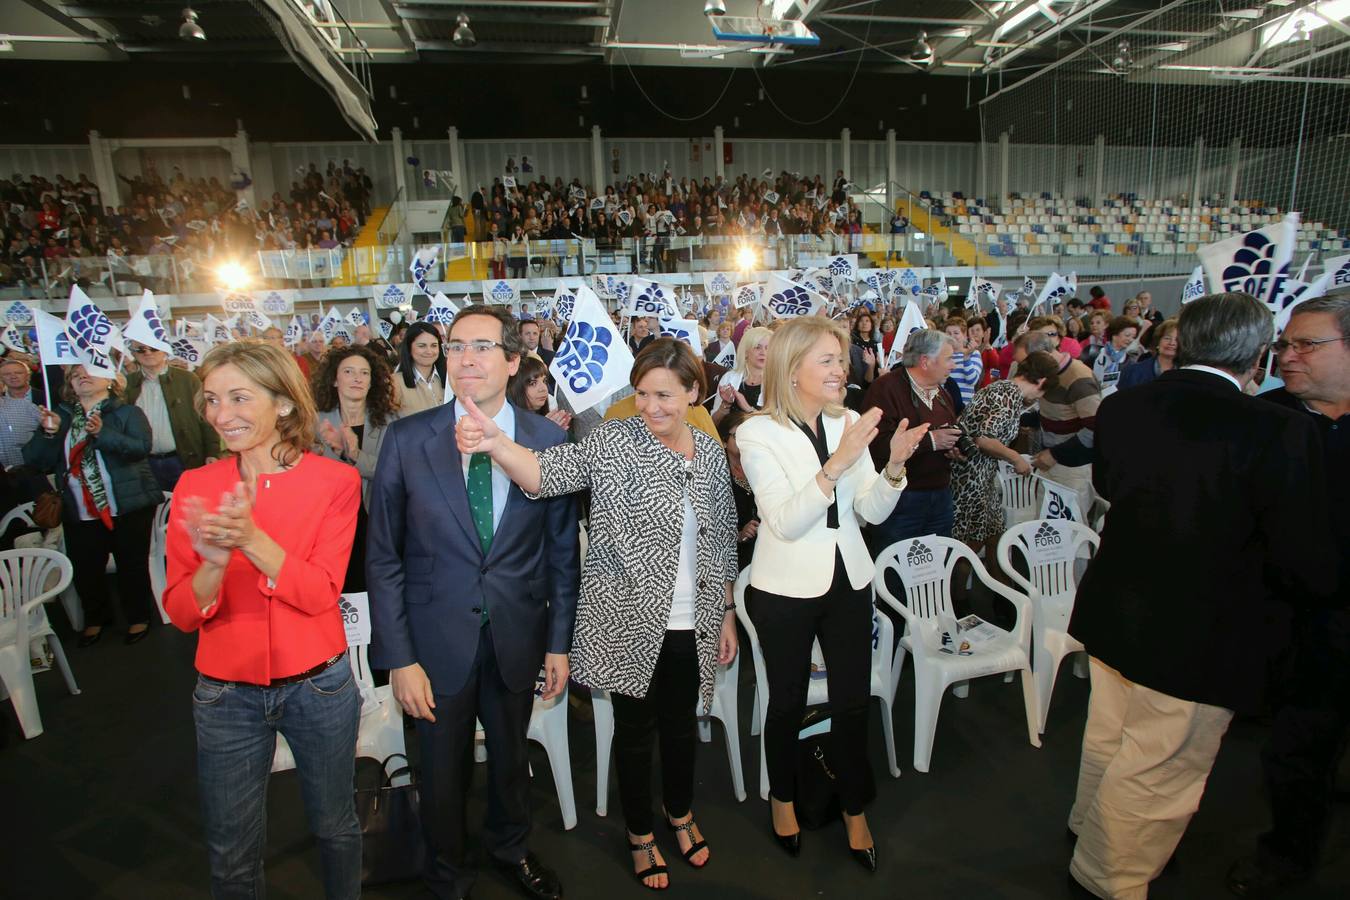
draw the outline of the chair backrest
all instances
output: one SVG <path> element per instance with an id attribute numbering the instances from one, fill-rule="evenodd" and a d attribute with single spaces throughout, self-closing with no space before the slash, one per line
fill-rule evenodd
<path id="1" fill-rule="evenodd" d="M 1034 518 L 1038 513 L 1040 502 L 1037 479 L 1034 474 L 1019 475 L 1010 463 L 1000 460 L 998 464 L 998 481 L 1001 491 L 1006 528 Z"/>
<path id="2" fill-rule="evenodd" d="M 24 548 L 0 552 L 0 621 L 15 620 L 19 622 L 21 631 L 27 631 L 22 627 L 27 617 L 21 614 L 25 606 L 43 603 L 60 593 L 70 584 L 73 574 L 73 565 L 64 554 L 42 548 Z M 49 587 L 49 576 L 54 572 L 60 573 L 55 584 Z"/>
<path id="3" fill-rule="evenodd" d="M 1084 525 L 1061 519 L 1037 519 L 1009 528 L 1000 539 L 996 551 L 1000 567 L 1016 585 L 1030 596 L 1037 596 L 1052 602 L 1072 604 L 1078 581 L 1078 563 L 1095 553 L 1100 543 L 1098 535 Z M 1013 558 L 1014 550 L 1026 565 L 1027 575 L 1022 575 Z"/>
<path id="4" fill-rule="evenodd" d="M 18 520 L 32 527 L 37 527 L 31 516 L 35 506 L 34 502 L 30 501 L 19 505 L 13 508 L 0 519 L 0 535 L 4 534 L 14 521 Z"/>
<path id="5" fill-rule="evenodd" d="M 164 492 L 165 499 L 157 508 L 153 521 L 152 534 L 152 541 L 158 539 L 160 547 L 166 546 L 166 538 L 171 507 L 172 492 Z"/>
<path id="6" fill-rule="evenodd" d="M 928 535 L 917 538 L 906 538 L 887 547 L 877 557 L 874 584 L 875 591 L 897 608 L 912 625 L 917 620 L 934 620 L 939 614 L 951 615 L 951 588 L 952 572 L 957 562 L 964 558 L 978 565 L 978 560 L 963 543 L 934 535 Z M 900 602 L 886 582 L 887 572 L 894 572 L 904 587 L 905 599 Z"/>

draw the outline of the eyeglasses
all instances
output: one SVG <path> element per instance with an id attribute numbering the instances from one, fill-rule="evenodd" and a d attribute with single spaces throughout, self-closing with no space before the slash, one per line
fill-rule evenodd
<path id="1" fill-rule="evenodd" d="M 476 356 L 482 356 L 499 347 L 504 348 L 504 343 L 486 340 L 476 340 L 471 342 L 451 341 L 446 344 L 446 352 L 449 357 L 457 357 L 463 355 L 468 349 Z"/>
<path id="2" fill-rule="evenodd" d="M 139 355 L 144 353 L 153 352 L 155 348 L 147 346 L 133 346 L 131 349 L 133 354 Z"/>
<path id="3" fill-rule="evenodd" d="M 1280 354 L 1292 349 L 1299 356 L 1306 355 L 1316 350 L 1319 345 L 1345 340 L 1341 336 L 1321 339 L 1294 339 L 1290 340 L 1282 339 L 1275 341 L 1272 346 L 1275 353 Z"/>

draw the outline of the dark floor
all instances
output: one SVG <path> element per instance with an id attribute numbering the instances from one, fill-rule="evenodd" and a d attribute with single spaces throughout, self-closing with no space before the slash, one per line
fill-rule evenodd
<path id="1" fill-rule="evenodd" d="M 880 792 L 868 815 L 881 857 L 881 872 L 870 877 L 848 859 L 842 825 L 805 834 L 802 858 L 791 861 L 769 841 L 767 804 L 758 799 L 758 743 L 742 728 L 745 773 L 751 796 L 744 804 L 734 802 L 721 730 L 700 751 L 695 812 L 713 851 L 710 867 L 697 873 L 680 862 L 668 834 L 657 835 L 672 867 L 670 897 L 737 898 L 851 897 L 1067 898 L 1065 819 L 1072 798 L 1088 688 L 1064 669 L 1041 750 L 1027 744 L 1020 687 L 994 678 L 975 683 L 967 700 L 945 700 L 929 775 L 911 769 L 912 679 L 907 671 L 894 712 L 902 778 L 886 776 L 878 706 L 872 729 L 872 757 Z M 0 796 L 7 827 L 0 848 L 0 896 L 19 898 L 194 898 L 207 896 L 206 858 L 199 833 L 190 699 L 194 638 L 163 626 L 138 646 L 125 647 L 115 632 L 85 651 L 65 642 L 83 694 L 70 697 L 55 671 L 37 677 L 45 734 L 23 742 L 9 703 L 0 714 Z M 1253 722 L 1237 722 L 1225 741 L 1201 808 L 1168 871 L 1154 884 L 1153 898 L 1226 898 L 1221 879 L 1232 857 L 1249 849 L 1266 822 L 1257 761 L 1265 730 Z M 532 845 L 542 859 L 559 871 L 569 898 L 646 897 L 632 879 L 614 787 L 609 818 L 594 815 L 594 730 L 574 714 L 570 744 L 580 824 L 564 833 L 544 752 L 533 747 L 535 829 Z M 274 777 L 270 791 L 267 875 L 272 898 L 321 898 L 316 854 L 306 832 L 294 773 Z M 1316 882 L 1288 896 L 1302 898 L 1345 898 L 1350 885 L 1350 809 L 1342 804 L 1325 865 Z M 495 873 L 484 873 L 473 892 L 477 900 L 520 896 Z M 369 898 L 423 897 L 416 884 L 368 890 Z M 748 692 L 743 690 L 742 722 L 749 722 Z"/>

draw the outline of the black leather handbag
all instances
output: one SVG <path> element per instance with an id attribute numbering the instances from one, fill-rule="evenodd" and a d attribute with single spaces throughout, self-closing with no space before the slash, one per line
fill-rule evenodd
<path id="1" fill-rule="evenodd" d="M 393 754 L 383 761 L 379 786 L 372 788 L 356 788 L 355 805 L 362 832 L 362 884 L 366 886 L 415 880 L 421 877 L 426 856 L 425 842 L 420 822 L 419 805 L 419 788 L 416 776 L 404 754 Z M 397 786 L 391 784 L 395 779 L 405 775 L 409 776 L 409 783 Z M 390 763 L 399 759 L 404 763 L 390 772 Z"/>

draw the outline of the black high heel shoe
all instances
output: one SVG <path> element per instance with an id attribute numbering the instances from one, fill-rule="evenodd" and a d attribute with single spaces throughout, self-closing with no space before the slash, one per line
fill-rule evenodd
<path id="1" fill-rule="evenodd" d="M 102 635 L 103 629 L 101 628 L 92 634 L 82 633 L 77 640 L 77 648 L 86 648 L 92 646 L 98 642 Z"/>
<path id="2" fill-rule="evenodd" d="M 148 622 L 145 627 L 140 631 L 134 632 L 128 631 L 124 638 L 123 643 L 126 645 L 133 645 L 143 640 L 148 636 L 149 630 Z"/>
<path id="3" fill-rule="evenodd" d="M 879 864 L 875 844 L 871 847 L 860 849 L 853 848 L 850 843 L 849 850 L 851 855 L 856 862 L 870 873 L 875 873 Z M 847 843 L 847 820 L 845 820 L 846 836 Z"/>
<path id="4" fill-rule="evenodd" d="M 800 828 L 791 835 L 785 835 L 779 834 L 773 824 L 772 811 L 772 799 L 771 802 L 771 818 L 770 827 L 771 833 L 779 846 L 787 853 L 794 858 L 799 857 L 801 850 L 801 833 Z"/>

